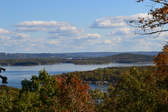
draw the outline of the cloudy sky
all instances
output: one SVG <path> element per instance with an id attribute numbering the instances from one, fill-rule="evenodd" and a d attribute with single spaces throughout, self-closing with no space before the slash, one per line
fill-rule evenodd
<path id="1" fill-rule="evenodd" d="M 136 3 L 136 0 L 0 0 L 0 52 L 13 53 L 54 53 L 77 52 L 113 52 L 136 51 L 160 51 L 165 43 L 163 43 L 167 37 L 166 33 L 163 34 L 156 38 L 150 35 L 145 36 L 143 35 L 134 35 L 136 29 L 127 25 L 125 21 L 128 20 L 135 19 L 141 16 L 145 16 L 148 12 L 150 8 L 146 5 L 150 2 Z"/>

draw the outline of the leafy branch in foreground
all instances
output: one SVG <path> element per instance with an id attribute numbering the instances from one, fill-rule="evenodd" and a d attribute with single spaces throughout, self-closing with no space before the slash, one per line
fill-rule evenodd
<path id="1" fill-rule="evenodd" d="M 167 29 L 164 29 L 164 27 L 167 23 L 168 25 L 168 1 L 166 0 L 149 0 L 153 3 L 149 6 L 151 6 L 151 8 L 147 16 L 145 17 L 139 17 L 138 20 L 132 20 L 128 22 L 129 25 L 142 30 L 144 32 L 142 33 L 136 33 L 139 34 L 143 34 L 147 35 L 154 34 L 158 34 L 158 36 L 161 32 L 165 32 L 168 31 Z M 146 0 L 137 0 L 137 2 L 143 2 Z"/>

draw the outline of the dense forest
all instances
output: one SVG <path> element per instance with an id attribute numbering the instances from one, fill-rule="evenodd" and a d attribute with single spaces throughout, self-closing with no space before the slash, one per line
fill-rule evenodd
<path id="1" fill-rule="evenodd" d="M 91 58 L 83 59 L 77 59 L 57 58 L 51 57 L 53 58 L 38 58 L 22 59 L 23 58 L 19 59 L 0 59 L 0 65 L 3 66 L 11 65 L 14 66 L 20 65 L 23 66 L 28 65 L 26 66 L 39 65 L 53 64 L 62 63 L 66 63 L 83 64 L 106 64 L 114 62 L 123 63 L 133 63 L 148 62 L 152 62 L 153 58 L 153 56 L 137 54 L 123 53 L 121 54 L 120 54 L 104 57 Z"/>
<path id="2" fill-rule="evenodd" d="M 131 69 L 133 67 L 109 67 L 107 68 L 99 68 L 94 70 L 86 71 L 78 71 L 66 73 L 58 74 L 57 75 L 65 76 L 72 75 L 76 75 L 82 80 L 87 82 L 94 83 L 97 81 L 102 82 L 102 83 L 99 84 L 103 84 L 103 80 L 104 81 L 107 81 L 107 84 L 117 85 L 116 84 L 121 77 L 121 75 L 122 75 L 127 71 Z M 149 69 L 150 66 L 137 66 L 136 68 L 141 71 L 148 69 Z"/>

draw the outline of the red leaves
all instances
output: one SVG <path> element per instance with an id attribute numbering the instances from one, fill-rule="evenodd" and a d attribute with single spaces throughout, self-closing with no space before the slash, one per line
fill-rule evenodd
<path id="1" fill-rule="evenodd" d="M 69 110 L 73 111 L 75 109 L 77 111 L 87 110 L 88 111 L 93 111 L 93 106 L 90 95 L 88 92 L 90 88 L 88 84 L 82 82 L 82 81 L 78 76 L 74 75 L 71 75 L 67 76 L 56 76 L 55 78 L 58 82 L 59 96 L 58 94 L 59 102 L 61 105 Z"/>

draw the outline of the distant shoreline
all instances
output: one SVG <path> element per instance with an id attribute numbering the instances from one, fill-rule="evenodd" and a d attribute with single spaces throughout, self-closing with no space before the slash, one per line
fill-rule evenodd
<path id="1" fill-rule="evenodd" d="M 92 58 L 83 59 L 79 58 L 74 59 L 60 58 L 37 58 L 21 59 L 0 59 L 0 66 L 27 66 L 44 65 L 49 65 L 61 63 L 72 63 L 76 65 L 88 65 L 103 64 L 116 63 L 114 62 L 121 63 L 147 63 L 152 62 L 153 58 L 153 56 L 139 54 L 123 53 L 121 54 L 119 54 L 105 57 L 101 57 L 97 58 L 98 57 Z"/>
<path id="2" fill-rule="evenodd" d="M 95 63 L 93 64 L 81 64 L 69 63 L 70 64 L 79 65 L 101 65 L 114 63 L 125 64 L 143 64 L 148 63 L 146 64 L 151 63 L 153 63 L 151 61 L 149 62 L 127 62 L 129 63 L 125 62 L 116 62 L 106 63 L 102 63 L 98 64 L 100 63 L 96 64 Z M 62 64 L 64 64 L 65 63 L 59 63 L 47 64 L 29 64 L 31 65 L 27 64 L 25 64 L 23 65 L 22 63 L 20 64 L 15 65 L 5 64 L 0 64 L 0 66 L 35 66 L 44 65 L 49 65 Z M 67 63 L 68 65 L 68 63 L 65 62 L 66 65 Z"/>

